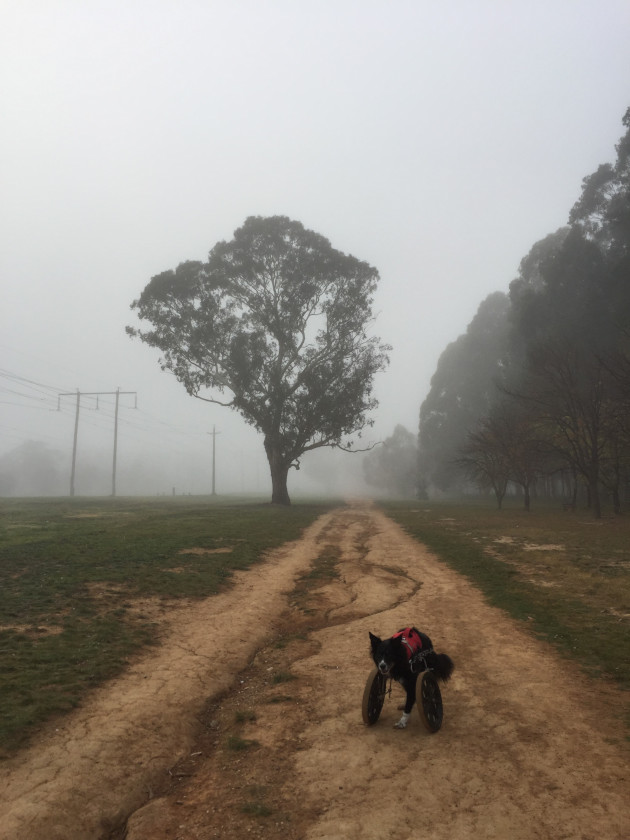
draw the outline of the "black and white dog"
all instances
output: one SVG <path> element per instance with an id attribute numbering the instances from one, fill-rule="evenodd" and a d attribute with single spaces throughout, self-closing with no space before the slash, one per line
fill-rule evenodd
<path id="1" fill-rule="evenodd" d="M 406 727 L 413 706 L 416 700 L 416 684 L 419 673 L 427 669 L 432 669 L 443 682 L 450 678 L 455 665 L 448 655 L 435 652 L 430 637 L 413 627 L 408 627 L 399 631 L 384 641 L 370 632 L 371 651 L 374 662 L 380 672 L 399 682 L 406 691 L 406 700 L 400 720 L 395 724 L 395 728 L 402 729 Z"/>

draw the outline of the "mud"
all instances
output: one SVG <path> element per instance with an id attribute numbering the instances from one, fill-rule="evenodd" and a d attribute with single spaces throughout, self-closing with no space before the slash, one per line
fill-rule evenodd
<path id="1" fill-rule="evenodd" d="M 486 603 L 478 592 L 378 511 L 364 504 L 328 513 L 306 531 L 303 539 L 276 552 L 263 564 L 239 575 L 231 591 L 169 614 L 170 629 L 164 644 L 46 733 L 32 747 L 3 765 L 4 784 L 0 793 L 0 837 L 7 840 L 73 840 L 125 837 L 129 840 L 197 840 L 255 837 L 314 840 L 345 838 L 457 840 L 487 838 L 518 840 L 627 840 L 630 836 L 629 754 L 624 726 L 624 697 L 604 683 L 591 681 L 580 668 L 560 660 L 551 647 Z M 457 663 L 452 681 L 443 688 L 444 724 L 437 734 L 428 733 L 415 712 L 406 731 L 393 729 L 402 692 L 394 690 L 374 727 L 363 725 L 360 700 L 369 671 L 368 630 L 383 636 L 413 622 Z M 319 576 L 299 579 L 330 552 L 337 556 L 337 578 L 320 569 Z"/>

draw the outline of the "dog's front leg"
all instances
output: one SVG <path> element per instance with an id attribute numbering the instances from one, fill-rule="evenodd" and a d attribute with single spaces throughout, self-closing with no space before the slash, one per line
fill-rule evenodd
<path id="1" fill-rule="evenodd" d="M 417 675 L 415 675 L 411 678 L 407 679 L 400 679 L 400 682 L 406 692 L 406 702 L 404 706 L 403 713 L 401 717 L 394 726 L 394 728 L 401 729 L 406 728 L 410 715 L 411 711 L 416 700 L 416 689 Z"/>
<path id="2" fill-rule="evenodd" d="M 403 712 L 401 718 L 394 724 L 394 728 L 401 729 L 406 728 L 410 715 L 409 713 Z"/>

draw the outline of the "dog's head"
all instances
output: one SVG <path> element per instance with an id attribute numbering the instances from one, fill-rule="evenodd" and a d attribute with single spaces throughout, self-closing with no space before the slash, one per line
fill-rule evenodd
<path id="1" fill-rule="evenodd" d="M 396 661 L 394 640 L 390 638 L 383 640 L 369 632 L 371 647 L 372 657 L 376 666 L 382 674 L 389 674 Z"/>

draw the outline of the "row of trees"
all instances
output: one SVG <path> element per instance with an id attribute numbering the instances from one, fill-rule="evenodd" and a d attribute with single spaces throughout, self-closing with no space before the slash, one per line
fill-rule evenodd
<path id="1" fill-rule="evenodd" d="M 467 332 L 444 350 L 420 413 L 419 458 L 421 480 L 432 488 L 446 492 L 463 491 L 472 479 L 476 485 L 494 490 L 499 506 L 509 484 L 521 486 L 526 507 L 533 487 L 564 492 L 574 504 L 578 485 L 584 486 L 595 515 L 600 517 L 602 492 L 609 494 L 618 512 L 630 473 L 630 108 L 622 119 L 627 131 L 618 144 L 616 163 L 603 165 L 584 180 L 581 197 L 571 211 L 568 225 L 535 244 L 523 261 L 507 295 L 495 292 L 482 303 Z"/>

